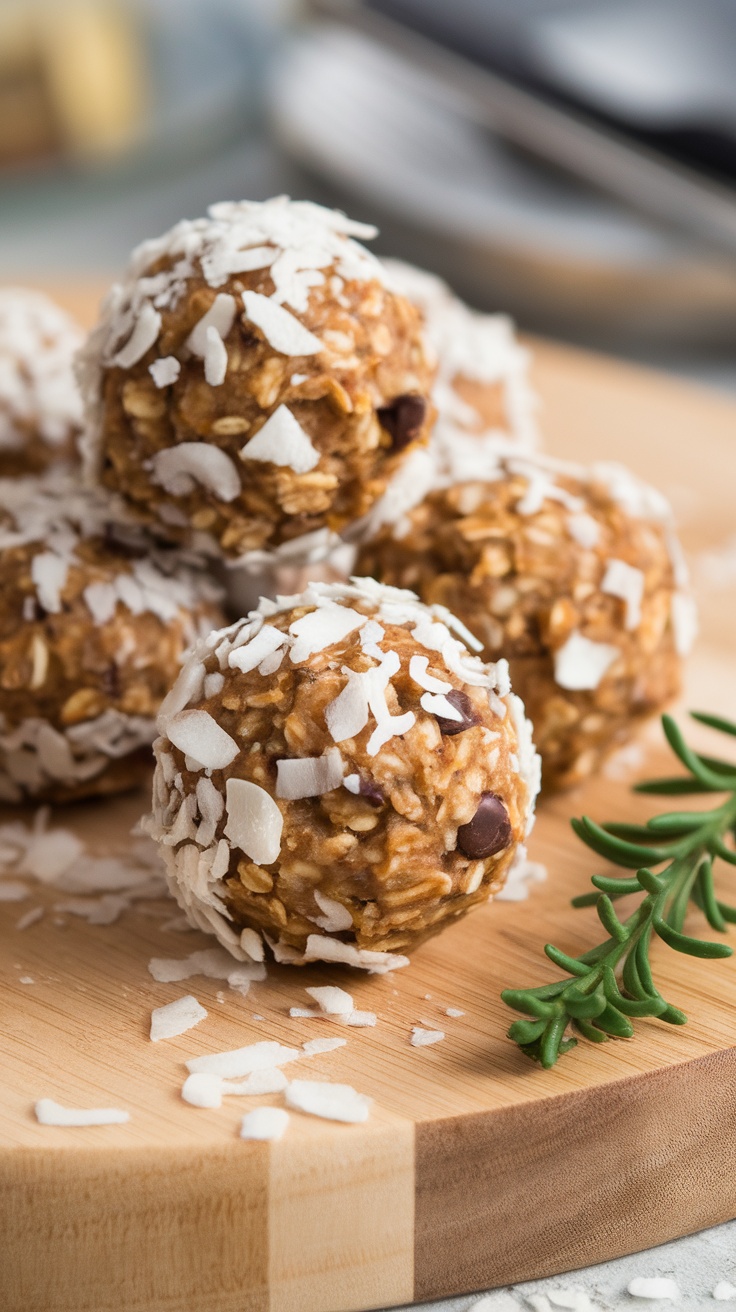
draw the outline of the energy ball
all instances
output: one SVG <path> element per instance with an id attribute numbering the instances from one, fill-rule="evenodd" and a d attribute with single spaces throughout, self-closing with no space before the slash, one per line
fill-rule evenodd
<path id="1" fill-rule="evenodd" d="M 0 596 L 0 799 L 10 802 L 32 799 L 63 801 L 118 791 L 140 782 L 143 762 L 150 760 L 157 710 L 179 671 L 184 653 L 197 637 L 222 620 L 213 584 L 172 550 L 149 553 L 139 527 L 120 523 L 121 509 L 104 496 L 79 490 L 78 479 L 53 473 L 37 478 L 0 480 L 0 568 L 3 584 Z"/>
<path id="2" fill-rule="evenodd" d="M 542 760 L 544 787 L 568 785 L 587 777 L 610 751 L 628 740 L 640 720 L 665 706 L 679 689 L 682 660 L 694 635 L 694 612 L 687 590 L 687 574 L 665 499 L 619 466 L 599 464 L 586 469 L 549 460 L 497 453 L 476 464 L 476 479 L 438 489 L 381 531 L 360 553 L 357 568 L 389 584 L 414 589 L 427 604 L 447 604 L 482 642 L 484 659 L 508 658 L 514 689 L 523 698 Z"/>
<path id="3" fill-rule="evenodd" d="M 430 398 L 435 369 L 416 308 L 388 286 L 383 267 L 354 237 L 373 237 L 375 230 L 317 205 L 281 197 L 262 203 L 227 203 L 212 206 L 207 218 L 179 223 L 161 238 L 143 243 L 134 253 L 124 284 L 113 287 L 80 361 L 79 373 L 87 407 L 86 456 L 90 476 L 122 494 L 143 520 L 174 542 L 190 544 L 234 565 L 256 552 L 286 556 L 290 563 L 325 555 L 342 529 L 367 511 L 414 447 L 426 443 L 434 414 Z"/>
<path id="4" fill-rule="evenodd" d="M 484 459 L 486 450 L 511 449 L 523 454 L 536 451 L 539 441 L 536 423 L 537 399 L 529 381 L 529 353 L 519 343 L 510 320 L 503 315 L 478 313 L 461 301 L 439 277 L 399 261 L 386 260 L 384 264 L 392 284 L 421 310 L 428 347 L 436 355 L 439 364 L 431 398 L 438 416 L 427 447 L 415 449 L 395 473 L 382 496 L 350 535 L 358 543 L 374 538 L 384 526 L 393 524 L 433 489 L 459 479 L 477 477 L 477 459 Z"/>
<path id="5" fill-rule="evenodd" d="M 245 619 L 199 643 L 161 709 L 150 833 L 160 842 L 172 891 L 194 925 L 214 933 L 238 957 L 263 955 L 258 935 L 265 935 L 279 961 L 334 960 L 379 971 L 405 963 L 396 950 L 409 948 L 501 889 L 532 823 L 539 765 L 521 702 L 511 693 L 505 661 L 488 667 L 467 649 L 474 641 L 444 607 L 424 607 L 411 592 L 381 586 L 367 578 L 340 585 L 315 584 L 300 596 L 264 602 Z"/>
<path id="6" fill-rule="evenodd" d="M 397 260 L 385 260 L 384 265 L 393 286 L 421 310 L 425 326 L 425 333 L 438 360 L 438 369 L 432 396 L 439 418 L 431 440 L 447 440 L 471 437 L 478 441 L 501 438 L 524 451 L 536 450 L 539 442 L 536 421 L 537 400 L 529 379 L 529 352 L 519 344 L 512 323 L 506 316 L 475 311 L 454 294 L 444 281 L 431 273 Z"/>
<path id="7" fill-rule="evenodd" d="M 82 330 L 59 306 L 39 292 L 20 288 L 0 289 L 0 478 L 38 472 L 52 464 L 77 458 L 76 443 L 82 426 L 82 404 L 72 368 L 73 357 L 83 340 Z"/>

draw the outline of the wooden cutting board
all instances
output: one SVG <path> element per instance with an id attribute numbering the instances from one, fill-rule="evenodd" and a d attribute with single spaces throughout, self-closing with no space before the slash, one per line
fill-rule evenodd
<path id="1" fill-rule="evenodd" d="M 603 777 L 542 806 L 530 853 L 548 866 L 550 878 L 524 903 L 499 903 L 477 911 L 417 951 L 408 969 L 376 979 L 333 968 L 275 969 L 244 998 L 201 976 L 182 984 L 156 984 L 146 970 L 150 956 L 180 957 L 209 944 L 204 936 L 163 931 L 170 908 L 146 904 L 109 926 L 53 922 L 53 891 L 38 896 L 50 910 L 34 927 L 19 933 L 14 924 L 29 902 L 1 906 L 2 1058 L 0 1101 L 0 1307 L 9 1312 L 344 1312 L 427 1299 L 564 1271 L 643 1248 L 736 1216 L 736 958 L 711 963 L 652 949 L 664 993 L 691 1018 L 684 1030 L 642 1021 L 632 1041 L 580 1046 L 549 1073 L 532 1066 L 504 1036 L 511 1016 L 499 999 L 500 989 L 555 977 L 541 950 L 548 939 L 575 953 L 599 938 L 595 915 L 568 907 L 598 863 L 569 832 L 569 817 L 584 811 L 601 820 L 647 813 L 628 793 L 629 782 Z M 621 459 L 672 495 L 682 514 L 682 535 L 691 554 L 715 548 L 735 531 L 736 403 L 668 378 L 550 344 L 537 343 L 535 371 L 548 447 L 563 457 Z M 298 1075 L 347 1082 L 376 1100 L 367 1125 L 351 1127 L 295 1115 L 279 1144 L 246 1143 L 238 1137 L 240 1116 L 258 1100 L 230 1098 L 220 1111 L 196 1110 L 180 1101 L 185 1058 L 269 1038 L 292 1044 L 338 1030 L 321 1021 L 290 1019 L 289 1006 L 305 1004 L 305 985 L 339 981 L 380 1018 L 375 1029 L 346 1031 L 347 1047 L 299 1063 Z M 734 589 L 702 593 L 702 635 L 690 667 L 687 705 L 736 713 Z M 147 799 L 142 794 L 57 813 L 98 852 L 121 850 Z M 38 1126 L 32 1104 L 44 1095 L 70 1106 L 120 1106 L 132 1113 L 128 1125 L 75 1129 Z M 147 1037 L 151 1009 L 191 991 L 210 1014 L 194 1031 L 154 1045 Z M 446 1040 L 424 1050 L 409 1045 L 410 1027 L 419 1022 L 445 1029 Z M 660 771 L 665 759 L 656 728 L 645 735 L 646 771 Z M 62 296 L 82 318 L 92 318 L 95 296 Z"/>

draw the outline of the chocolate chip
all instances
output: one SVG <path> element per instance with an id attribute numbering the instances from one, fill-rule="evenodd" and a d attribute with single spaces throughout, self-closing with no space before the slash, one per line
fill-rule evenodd
<path id="1" fill-rule="evenodd" d="M 377 808 L 381 807 L 385 803 L 385 798 L 381 789 L 374 781 L 364 779 L 361 775 L 360 780 L 360 790 L 359 795 L 364 798 L 372 807 Z"/>
<path id="2" fill-rule="evenodd" d="M 477 810 L 472 820 L 457 830 L 457 845 L 459 850 L 470 859 L 482 859 L 501 851 L 508 846 L 511 840 L 511 827 L 507 811 L 501 799 L 492 792 L 484 792 L 481 797 Z"/>
<path id="3" fill-rule="evenodd" d="M 393 450 L 401 450 L 411 443 L 418 436 L 426 416 L 427 404 L 422 395 L 404 394 L 395 398 L 389 405 L 379 408 L 377 412 L 379 423 L 391 435 Z"/>
<path id="4" fill-rule="evenodd" d="M 469 697 L 462 691 L 453 689 L 446 694 L 446 699 L 462 716 L 462 720 L 452 720 L 439 715 L 435 716 L 442 736 L 453 736 L 458 734 L 478 723 L 478 719 Z"/>

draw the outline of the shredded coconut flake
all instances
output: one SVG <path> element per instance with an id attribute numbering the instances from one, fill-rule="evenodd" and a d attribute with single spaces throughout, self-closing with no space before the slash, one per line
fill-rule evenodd
<path id="1" fill-rule="evenodd" d="M 189 1075 L 182 1086 L 181 1095 L 183 1100 L 193 1106 L 200 1108 L 216 1109 L 220 1107 L 222 1102 L 222 1081 L 219 1076 L 202 1072 Z"/>
<path id="2" fill-rule="evenodd" d="M 130 1112 L 114 1108 L 73 1109 L 64 1107 L 51 1099 L 45 1098 L 35 1102 L 35 1112 L 38 1122 L 43 1125 L 69 1127 L 80 1127 L 127 1123 L 130 1119 Z"/>
<path id="3" fill-rule="evenodd" d="M 595 642 L 574 631 L 562 647 L 554 653 L 555 680 L 560 687 L 570 690 L 591 690 L 597 688 L 608 669 L 620 655 L 618 648 L 609 644 Z"/>
<path id="4" fill-rule="evenodd" d="M 185 1033 L 207 1017 L 208 1013 L 192 995 L 187 995 L 166 1005 L 154 1009 L 151 1016 L 150 1039 L 155 1042 Z"/>
<path id="5" fill-rule="evenodd" d="M 420 1026 L 413 1026 L 410 1041 L 412 1046 L 419 1047 L 430 1046 L 444 1039 L 445 1035 L 444 1031 L 424 1028 Z"/>
<path id="6" fill-rule="evenodd" d="M 322 893 L 319 889 L 315 889 L 314 894 L 315 902 L 323 914 L 319 917 L 313 917 L 315 923 L 329 933 L 337 933 L 351 929 L 353 924 L 351 912 L 346 906 Z"/>
<path id="7" fill-rule="evenodd" d="M 675 1280 L 665 1277 L 636 1277 L 627 1285 L 627 1291 L 632 1297 L 652 1300 L 657 1299 L 679 1300 L 679 1290 Z"/>
<path id="8" fill-rule="evenodd" d="M 233 501 L 241 492 L 241 482 L 236 466 L 230 457 L 218 447 L 202 442 L 184 442 L 157 452 L 151 459 L 151 473 L 152 481 L 161 485 L 172 496 L 186 496 L 193 492 L 198 484 L 213 493 L 219 500 L 227 503 Z"/>
<path id="9" fill-rule="evenodd" d="M 336 986 L 306 987 L 306 992 L 317 1002 L 321 1011 L 329 1015 L 337 1015 L 342 1016 L 348 1014 L 354 1010 L 354 1002 L 352 996 L 344 990 Z"/>
<path id="10" fill-rule="evenodd" d="M 295 800 L 308 797 L 320 796 L 330 792 L 341 785 L 343 777 L 343 762 L 338 748 L 334 747 L 325 752 L 321 757 L 282 759 L 277 762 L 277 774 L 276 793 L 278 797 L 287 800 Z"/>
<path id="11" fill-rule="evenodd" d="M 266 339 L 276 352 L 289 356 L 309 356 L 319 353 L 322 349 L 322 342 L 312 333 L 292 314 L 286 310 L 273 299 L 253 291 L 244 291 L 243 298 L 246 318 L 260 328 Z"/>
<path id="12" fill-rule="evenodd" d="M 275 1041 L 262 1041 L 239 1049 L 205 1055 L 188 1060 L 186 1064 L 190 1073 L 204 1073 L 216 1075 L 226 1079 L 238 1079 L 255 1071 L 276 1068 L 295 1060 L 302 1055 L 301 1050 L 287 1047 Z"/>
<path id="13" fill-rule="evenodd" d="M 223 769 L 231 763 L 239 753 L 239 746 L 221 727 L 206 710 L 184 710 L 167 721 L 166 732 L 171 742 L 182 752 L 196 761 L 205 769 Z"/>
<path id="14" fill-rule="evenodd" d="M 284 1073 L 279 1069 L 275 1067 L 257 1070 L 250 1073 L 245 1079 L 237 1081 L 229 1080 L 222 1080 L 222 1091 L 223 1095 L 248 1096 L 255 1096 L 268 1095 L 281 1092 L 287 1087 L 288 1080 Z"/>
<path id="15" fill-rule="evenodd" d="M 174 384 L 178 379 L 181 368 L 180 360 L 173 356 L 167 356 L 154 361 L 149 367 L 149 372 L 156 387 L 160 389 Z"/>
<path id="16" fill-rule="evenodd" d="M 312 470 L 319 463 L 320 453 L 288 407 L 282 403 L 273 413 L 258 431 L 240 451 L 240 459 L 266 461 L 282 467 L 289 467 L 299 474 L 304 474 Z"/>
<path id="17" fill-rule="evenodd" d="M 287 1106 L 306 1113 L 326 1119 L 349 1123 L 363 1123 L 369 1119 L 372 1100 L 348 1085 L 302 1080 L 295 1080 L 288 1084 L 285 1093 Z"/>
<path id="18" fill-rule="evenodd" d="M 186 344 L 189 350 L 198 357 L 206 359 L 212 332 L 222 342 L 230 331 L 234 322 L 237 309 L 235 298 L 228 293 L 220 293 L 215 298 L 211 306 L 195 326 L 188 338 Z"/>
<path id="19" fill-rule="evenodd" d="M 268 1141 L 280 1141 L 288 1126 L 289 1116 L 285 1109 L 268 1107 L 260 1107 L 246 1114 L 241 1121 L 240 1137 L 247 1140 Z"/>
<path id="20" fill-rule="evenodd" d="M 145 301 L 142 305 L 133 329 L 126 343 L 116 352 L 111 361 L 114 366 L 127 369 L 139 361 L 154 344 L 158 337 L 162 322 L 160 314 L 149 301 Z"/>
<path id="21" fill-rule="evenodd" d="M 303 1042 L 302 1047 L 306 1056 L 317 1055 L 329 1052 L 346 1045 L 347 1039 L 340 1037 L 332 1037 L 318 1038 L 320 1037 Z"/>
<path id="22" fill-rule="evenodd" d="M 290 627 L 290 634 L 296 639 L 290 653 L 291 659 L 294 664 L 300 663 L 316 652 L 321 651 L 341 641 L 364 623 L 365 616 L 349 607 L 333 603 L 329 603 L 308 613 L 292 623 Z"/>
<path id="23" fill-rule="evenodd" d="M 612 595 L 624 601 L 626 614 L 625 623 L 627 630 L 636 630 L 641 622 L 641 609 L 645 586 L 645 577 L 642 571 L 617 558 L 612 558 L 608 563 L 601 585 L 602 592 Z"/>
<path id="24" fill-rule="evenodd" d="M 268 865 L 276 861 L 280 853 L 283 824 L 283 817 L 276 802 L 265 790 L 255 783 L 241 779 L 228 779 L 226 786 L 226 797 L 227 823 L 225 827 L 225 836 L 258 865 Z"/>

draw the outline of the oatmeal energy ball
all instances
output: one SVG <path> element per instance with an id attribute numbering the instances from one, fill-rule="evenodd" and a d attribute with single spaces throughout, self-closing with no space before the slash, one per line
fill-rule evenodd
<path id="1" fill-rule="evenodd" d="M 463 477 L 476 478 L 478 461 L 497 448 L 511 448 L 522 454 L 537 450 L 536 398 L 529 381 L 529 352 L 519 344 L 511 321 L 502 315 L 476 312 L 459 299 L 439 277 L 399 261 L 388 260 L 383 263 L 392 284 L 422 311 L 425 337 L 439 364 L 431 396 L 437 416 L 427 447 L 416 447 L 393 475 L 383 495 L 347 536 L 358 543 L 373 538 L 384 525 L 390 525 L 434 488 Z"/>
<path id="2" fill-rule="evenodd" d="M 358 569 L 393 585 L 413 588 L 426 603 L 448 604 L 483 644 L 484 659 L 508 658 L 514 688 L 522 698 L 534 727 L 534 741 L 542 757 L 544 786 L 567 785 L 587 776 L 609 751 L 629 739 L 638 721 L 663 707 L 679 690 L 681 663 L 694 635 L 694 611 L 687 589 L 687 573 L 664 498 L 620 467 L 600 464 L 586 469 L 541 458 L 522 457 L 510 452 L 488 456 L 470 481 L 466 470 L 448 471 L 448 482 L 381 530 L 359 555 Z"/>
<path id="3" fill-rule="evenodd" d="M 82 425 L 82 403 L 72 369 L 73 356 L 83 341 L 82 331 L 64 311 L 46 296 L 36 291 L 18 288 L 0 288 L 0 477 L 39 472 L 51 464 L 76 458 L 76 441 Z"/>
<path id="4" fill-rule="evenodd" d="M 510 691 L 505 661 L 489 668 L 467 650 L 472 638 L 444 608 L 423 606 L 410 592 L 380 586 L 368 578 L 342 585 L 315 584 L 300 596 L 262 602 L 257 611 L 198 645 L 161 709 L 152 815 L 147 826 L 163 851 L 171 889 L 194 924 L 212 932 L 239 958 L 262 956 L 262 933 L 280 961 L 332 960 L 382 971 L 406 962 L 385 953 L 407 948 L 501 889 L 532 821 L 539 765 L 521 702 Z"/>
<path id="5" fill-rule="evenodd" d="M 143 520 L 175 542 L 191 543 L 232 564 L 256 551 L 284 552 L 291 563 L 326 553 L 338 532 L 369 509 L 413 447 L 426 442 L 434 413 L 429 399 L 435 371 L 416 308 L 389 287 L 381 263 L 353 238 L 374 236 L 374 230 L 316 205 L 281 197 L 262 203 L 228 203 L 212 206 L 207 218 L 180 223 L 161 238 L 145 242 L 134 252 L 124 284 L 114 286 L 80 360 L 79 373 L 87 408 L 86 455 L 90 475 L 122 494 Z"/>
<path id="6" fill-rule="evenodd" d="M 107 496 L 79 490 L 79 478 L 55 472 L 38 478 L 0 479 L 0 798 L 6 802 L 34 798 L 63 801 L 129 787 L 141 779 L 141 760 L 149 760 L 157 709 L 179 671 L 184 652 L 199 635 L 221 619 L 214 586 L 173 551 L 150 553 L 139 528 L 121 523 L 122 511 Z"/>

